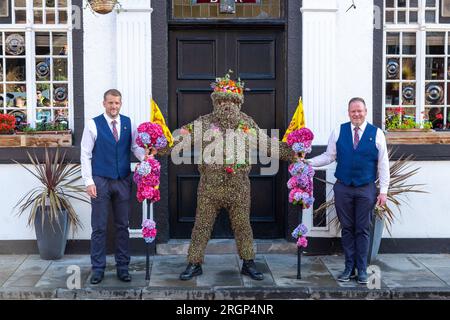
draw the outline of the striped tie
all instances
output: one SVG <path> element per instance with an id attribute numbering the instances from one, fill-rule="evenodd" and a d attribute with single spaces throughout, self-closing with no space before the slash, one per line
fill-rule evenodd
<path id="1" fill-rule="evenodd" d="M 355 127 L 354 130 L 354 143 L 353 148 L 356 149 L 359 143 L 360 139 L 358 131 L 359 131 L 359 127 Z"/>
<path id="2" fill-rule="evenodd" d="M 113 131 L 112 129 L 113 135 L 114 137 L 116 142 L 118 142 L 119 139 L 118 132 L 116 127 L 117 121 L 115 120 L 112 121 Z"/>

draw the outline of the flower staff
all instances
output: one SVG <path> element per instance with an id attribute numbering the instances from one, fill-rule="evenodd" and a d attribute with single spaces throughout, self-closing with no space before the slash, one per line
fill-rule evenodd
<path id="1" fill-rule="evenodd" d="M 307 228 L 304 224 L 301 224 L 297 226 L 297 227 L 292 233 L 292 237 L 297 240 L 298 254 L 297 275 L 297 279 L 301 279 L 301 258 L 302 248 L 306 248 L 308 244 L 308 239 L 307 241 L 306 234 L 308 233 L 308 229 Z"/>
<path id="2" fill-rule="evenodd" d="M 160 193 L 159 189 L 160 179 L 160 162 L 154 158 L 155 151 L 167 147 L 167 140 L 160 125 L 152 122 L 144 122 L 137 128 L 138 134 L 136 138 L 136 144 L 146 150 L 146 155 L 144 160 L 136 166 L 135 172 L 133 178 L 137 186 L 137 198 L 140 203 L 147 199 L 147 219 L 144 219 L 142 225 L 142 235 L 147 244 L 146 261 L 146 280 L 150 280 L 149 271 L 149 244 L 155 240 L 157 233 L 156 224 L 153 219 L 153 203 L 160 200 Z"/>

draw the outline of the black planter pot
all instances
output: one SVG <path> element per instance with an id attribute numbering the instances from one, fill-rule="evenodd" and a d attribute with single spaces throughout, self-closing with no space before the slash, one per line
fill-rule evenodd
<path id="1" fill-rule="evenodd" d="M 64 254 L 69 228 L 67 211 L 63 210 L 58 213 L 59 224 L 56 219 L 50 223 L 47 211 L 49 210 L 47 206 L 44 213 L 45 215 L 44 223 L 42 226 L 42 214 L 41 209 L 39 206 L 37 209 L 35 221 L 35 229 L 38 247 L 41 259 L 48 260 L 56 260 L 61 258 Z"/>
<path id="2" fill-rule="evenodd" d="M 382 238 L 382 236 L 384 228 L 384 220 L 379 218 L 379 217 L 374 214 L 372 214 L 372 218 L 370 232 L 370 242 L 369 247 L 368 262 L 369 266 L 376 258 L 378 254 Z"/>

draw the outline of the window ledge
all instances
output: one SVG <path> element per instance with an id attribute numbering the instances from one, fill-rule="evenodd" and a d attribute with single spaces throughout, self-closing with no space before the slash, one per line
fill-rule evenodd
<path id="1" fill-rule="evenodd" d="M 61 132 L 51 131 L 48 132 L 39 132 L 11 134 L 11 135 L 0 134 L 0 148 L 21 147 L 42 147 L 46 146 L 51 147 L 72 147 L 72 135 L 71 131 L 63 131 Z"/>
<path id="2" fill-rule="evenodd" d="M 441 131 L 419 131 L 415 130 L 411 131 L 405 130 L 404 131 L 388 132 L 386 134 L 387 144 L 413 144 L 415 145 L 420 144 L 450 144 L 450 131 L 443 132 Z"/>

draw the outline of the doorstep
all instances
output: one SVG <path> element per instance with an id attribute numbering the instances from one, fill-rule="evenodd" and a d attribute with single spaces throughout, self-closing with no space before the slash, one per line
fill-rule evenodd
<path id="1" fill-rule="evenodd" d="M 266 240 L 258 239 L 254 241 L 254 249 L 256 254 L 267 254 L 274 253 L 281 254 L 295 254 L 297 251 L 297 247 L 295 242 L 289 242 L 284 239 L 272 239 Z M 187 255 L 190 242 L 190 239 L 172 239 L 165 243 L 156 245 L 156 255 Z M 208 242 L 208 244 L 204 254 L 236 254 L 238 253 L 235 241 L 234 239 L 213 239 Z"/>

